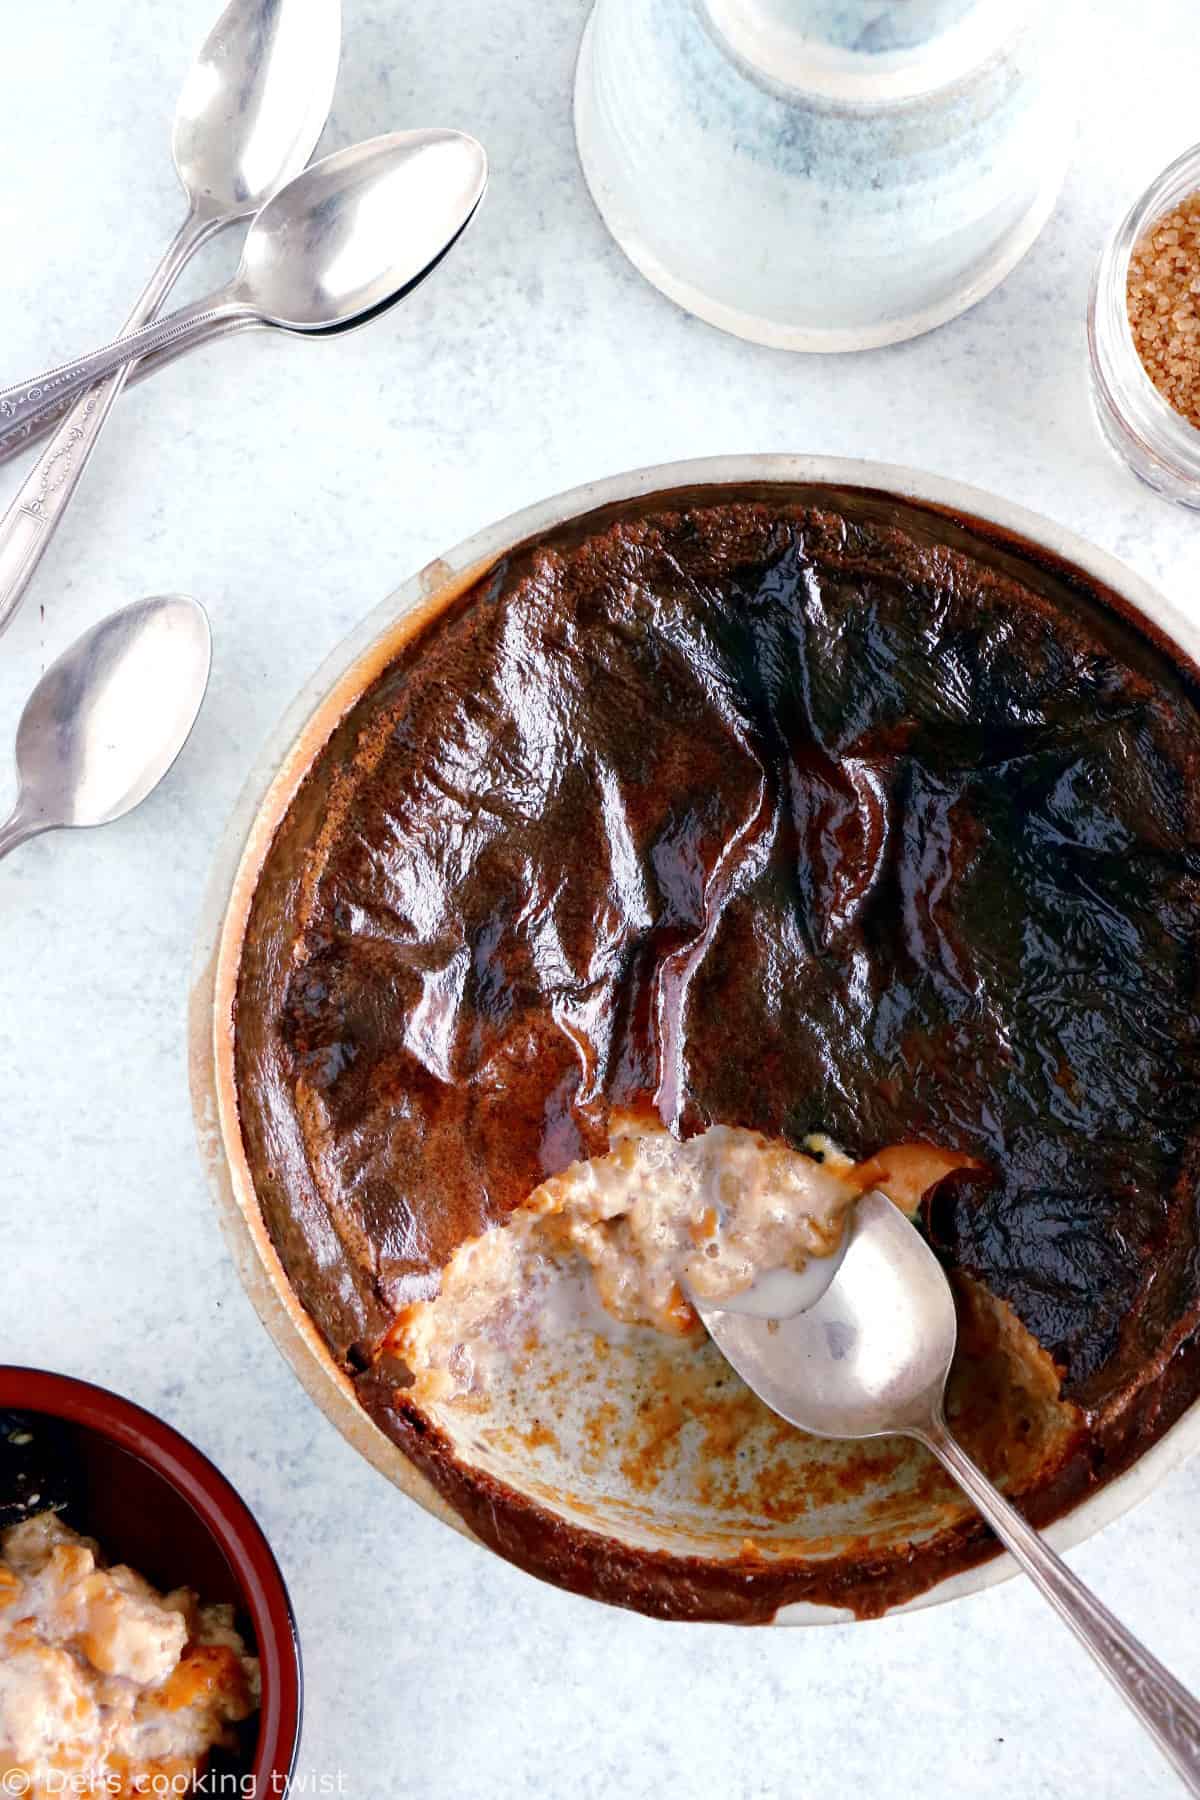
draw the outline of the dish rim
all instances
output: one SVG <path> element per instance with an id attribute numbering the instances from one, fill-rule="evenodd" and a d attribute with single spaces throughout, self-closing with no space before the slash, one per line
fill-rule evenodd
<path id="1" fill-rule="evenodd" d="M 298 1757 L 302 1730 L 304 1683 L 299 1635 L 287 1585 L 265 1532 L 233 1484 L 195 1444 L 158 1415 L 122 1395 L 79 1377 L 24 1365 L 0 1363 L 0 1407 L 51 1417 L 94 1433 L 152 1469 L 187 1504 L 218 1547 L 236 1582 L 253 1626 L 263 1681 L 263 1693 L 250 1777 L 257 1793 L 288 1793 Z"/>
<path id="2" fill-rule="evenodd" d="M 400 621 L 409 635 L 514 547 L 603 507 L 682 489 L 774 484 L 866 489 L 985 523 L 1058 557 L 1113 591 L 1192 662 L 1200 662 L 1200 626 L 1119 560 L 1042 515 L 968 484 L 895 463 L 788 453 L 748 453 L 650 465 L 578 485 L 489 524 L 419 570 L 370 611 L 330 652 L 276 723 L 243 786 L 214 857 L 194 952 L 188 1028 L 190 1087 L 200 1153 L 228 1247 L 246 1293 L 277 1347 L 307 1392 L 345 1439 L 409 1498 L 480 1548 L 487 1548 L 403 1453 L 369 1418 L 294 1293 L 261 1217 L 238 1125 L 233 1065 L 232 1004 L 249 908 L 273 836 L 314 757 L 345 710 L 395 654 Z M 1054 1522 L 1044 1534 L 1058 1551 L 1074 1547 L 1138 1504 L 1200 1445 L 1200 1398 L 1127 1469 Z M 946 1578 L 884 1615 L 889 1618 L 985 1590 L 1018 1572 L 1007 1553 Z M 782 1607 L 774 1625 L 835 1624 L 853 1620 L 849 1610 L 805 1602 Z"/>

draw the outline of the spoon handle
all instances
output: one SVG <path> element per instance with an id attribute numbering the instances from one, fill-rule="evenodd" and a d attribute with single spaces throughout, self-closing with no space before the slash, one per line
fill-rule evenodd
<path id="1" fill-rule="evenodd" d="M 232 320 L 220 320 L 188 340 L 182 347 L 175 344 L 141 358 L 128 368 L 128 385 L 133 388 L 168 367 L 187 353 L 253 327 L 257 322 L 253 319 L 240 318 Z M 53 408 L 25 426 L 22 431 L 0 441 L 0 467 L 18 458 L 55 433 L 72 406 L 72 402 L 59 400 Z M 82 408 L 86 401 L 73 403 Z"/>
<path id="2" fill-rule="evenodd" d="M 8 820 L 0 825 L 0 861 L 21 844 L 51 828 L 44 820 L 34 819 L 25 809 L 24 798 L 22 797 Z"/>
<path id="3" fill-rule="evenodd" d="M 928 1428 L 912 1433 L 930 1449 L 975 1504 L 998 1537 L 1076 1635 L 1155 1741 L 1192 1795 L 1200 1796 L 1200 1704 L 1114 1617 L 1001 1494 L 954 1439 L 939 1414 Z"/>
<path id="4" fill-rule="evenodd" d="M 131 368 L 127 363 L 75 402 L 49 445 L 0 520 L 0 634 L 9 624 L 72 498 L 112 410 L 125 385 Z M 191 257 L 226 221 L 221 218 L 204 218 L 191 210 L 139 298 L 124 329 L 129 332 L 152 318 Z M 32 422 L 22 428 L 22 436 L 33 430 Z"/>
<path id="5" fill-rule="evenodd" d="M 174 345 L 188 349 L 216 324 L 237 319 L 258 322 L 254 309 L 228 295 L 195 303 L 127 335 L 100 350 L 46 373 L 32 383 L 24 383 L 0 392 L 0 444 L 7 444 L 22 427 L 59 403 L 91 387 L 125 365 L 150 352 Z"/>

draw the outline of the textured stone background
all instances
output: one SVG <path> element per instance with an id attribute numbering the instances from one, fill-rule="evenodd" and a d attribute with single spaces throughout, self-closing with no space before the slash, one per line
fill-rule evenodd
<path id="1" fill-rule="evenodd" d="M 342 1774 L 353 1800 L 648 1796 L 673 1787 L 696 1797 L 984 1794 L 1000 1800 L 1174 1796 L 1174 1780 L 1032 1592 L 1012 1583 L 962 1605 L 866 1627 L 755 1635 L 656 1625 L 544 1589 L 435 1525 L 356 1458 L 304 1397 L 244 1299 L 218 1233 L 194 1148 L 184 1068 L 183 1019 L 193 935 L 208 864 L 223 822 L 266 733 L 299 686 L 354 621 L 437 551 L 511 509 L 590 477 L 669 458 L 767 449 L 885 457 L 975 482 L 1048 513 L 1107 546 L 1187 608 L 1200 604 L 1198 521 L 1151 496 L 1107 456 L 1088 413 L 1083 307 L 1102 236 L 1150 175 L 1196 135 L 1197 46 L 1191 0 L 1093 0 L 1077 67 L 1086 113 L 1075 163 L 1052 223 L 1021 268 L 973 313 L 920 342 L 851 359 L 795 360 L 729 339 L 684 316 L 642 283 L 609 241 L 590 206 L 574 157 L 568 97 L 583 0 L 457 0 L 453 7 L 346 0 L 347 44 L 330 145 L 417 123 L 464 125 L 488 143 L 495 176 L 484 214 L 440 276 L 388 321 L 333 347 L 255 337 L 207 351 L 124 400 L 93 471 L 0 655 L 0 738 L 8 739 L 35 675 L 97 614 L 146 592 L 189 590 L 209 605 L 217 641 L 213 683 L 200 726 L 170 783 L 139 813 L 104 834 L 42 838 L 0 868 L 0 1355 L 89 1375 L 163 1412 L 218 1460 L 258 1511 L 281 1556 L 299 1614 L 309 1677 L 303 1772 Z M 110 336 L 178 220 L 167 143 L 176 92 L 217 0 L 45 0 L 6 10 L 0 60 L 0 382 L 14 381 Z M 1200 1462 L 1072 1560 L 1185 1680 L 1200 1688 L 1194 1593 Z M 219 277 L 237 255 L 227 239 L 188 283 Z"/>

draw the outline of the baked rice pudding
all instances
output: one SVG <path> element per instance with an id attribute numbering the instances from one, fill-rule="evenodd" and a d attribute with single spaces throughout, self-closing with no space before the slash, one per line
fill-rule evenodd
<path id="1" fill-rule="evenodd" d="M 997 529 L 866 490 L 774 487 L 684 491 L 607 509 L 520 547 L 394 637 L 297 787 L 256 875 L 231 1021 L 242 1148 L 263 1219 L 295 1295 L 366 1409 L 485 1541 L 523 1566 L 569 1587 L 665 1616 L 759 1620 L 800 1599 L 878 1613 L 993 1552 L 989 1535 L 918 1446 L 825 1444 L 785 1427 L 751 1397 L 699 1330 L 686 1291 L 733 1294 L 767 1261 L 798 1268 L 835 1252 L 854 1195 L 876 1184 L 913 1213 L 952 1273 L 962 1324 L 950 1405 L 956 1431 L 1034 1521 L 1042 1524 L 1137 1457 L 1200 1392 L 1197 1187 L 1200 726 L 1194 672 L 1114 595 Z"/>

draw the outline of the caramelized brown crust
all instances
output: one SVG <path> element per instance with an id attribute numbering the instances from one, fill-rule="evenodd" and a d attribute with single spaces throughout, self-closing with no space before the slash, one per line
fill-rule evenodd
<path id="1" fill-rule="evenodd" d="M 610 1109 L 652 1109 L 681 1133 L 720 1121 L 796 1142 L 821 1129 L 855 1155 L 918 1138 L 979 1159 L 928 1195 L 934 1242 L 1010 1304 L 1058 1363 L 1092 1430 L 1027 1503 L 1042 1518 L 1135 1454 L 1192 1395 L 1196 1311 L 1197 907 L 1200 900 L 1200 727 L 1190 677 L 1078 579 L 925 510 L 854 493 L 628 510 L 524 549 L 434 620 L 357 703 L 316 760 L 269 853 L 252 910 L 237 993 L 237 1060 L 242 1129 L 264 1216 L 292 1282 L 336 1358 L 363 1369 L 398 1305 L 431 1291 L 452 1250 L 573 1159 L 605 1148 Z M 971 1530 L 892 1569 L 858 1567 L 783 1574 L 666 1559 L 650 1576 L 630 1551 L 576 1532 L 469 1471 L 379 1374 L 361 1386 L 371 1412 L 496 1548 L 553 1579 L 668 1615 L 761 1617 L 786 1597 L 829 1598 L 875 1611 L 987 1552 Z"/>

